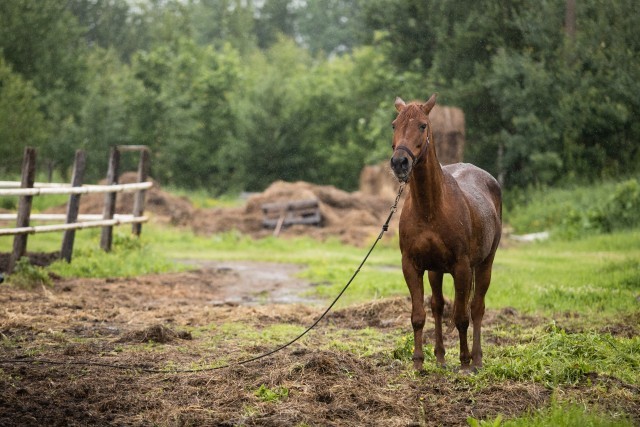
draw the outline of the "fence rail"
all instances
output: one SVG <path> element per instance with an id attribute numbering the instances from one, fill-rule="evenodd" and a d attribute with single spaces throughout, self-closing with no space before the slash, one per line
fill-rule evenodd
<path id="1" fill-rule="evenodd" d="M 60 258 L 71 261 L 75 234 L 75 230 L 96 227 L 102 227 L 100 247 L 107 252 L 111 250 L 113 226 L 132 224 L 132 232 L 139 236 L 141 232 L 141 224 L 148 221 L 148 217 L 143 215 L 146 191 L 154 185 L 147 181 L 149 165 L 149 150 L 145 145 L 113 146 L 110 153 L 107 175 L 107 185 L 82 185 L 85 166 L 85 153 L 81 150 L 76 151 L 72 182 L 67 184 L 38 183 L 34 182 L 36 154 L 35 149 L 29 147 L 25 148 L 22 170 L 22 178 L 20 182 L 0 181 L 0 196 L 19 196 L 18 213 L 0 214 L 0 221 L 16 221 L 15 228 L 0 228 L 0 236 L 14 235 L 13 249 L 7 272 L 11 273 L 18 259 L 26 254 L 27 235 L 48 232 L 64 232 L 60 254 Z M 33 196 L 54 195 L 55 194 L 68 194 L 67 214 L 30 214 Z M 118 184 L 120 152 L 140 152 L 140 158 L 138 166 L 137 183 Z M 103 215 L 78 214 L 81 194 L 105 193 Z M 115 215 L 116 195 L 121 192 L 135 192 L 133 213 L 129 215 Z M 65 224 L 41 225 L 30 226 L 30 220 L 45 221 L 58 221 L 65 220 Z"/>
<path id="2" fill-rule="evenodd" d="M 2 189 L 0 185 L 0 196 L 36 196 L 41 195 L 78 194 L 101 193 L 128 192 L 140 190 L 145 190 L 151 188 L 153 184 L 150 182 L 144 182 L 140 183 L 123 184 L 107 185 L 85 185 L 81 187 L 73 187 L 66 185 L 41 187 L 37 188 Z"/>

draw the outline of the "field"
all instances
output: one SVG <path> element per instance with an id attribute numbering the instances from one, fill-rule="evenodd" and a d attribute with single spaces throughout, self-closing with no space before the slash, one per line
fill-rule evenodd
<path id="1" fill-rule="evenodd" d="M 457 373 L 457 340 L 454 332 L 446 337 L 448 367 L 442 370 L 427 356 L 424 372 L 415 373 L 411 366 L 412 341 L 407 293 L 400 270 L 397 240 L 385 239 L 336 307 L 312 332 L 290 347 L 259 361 L 237 366 L 233 363 L 269 351 L 294 338 L 316 319 L 349 278 L 367 250 L 330 239 L 323 242 L 306 237 L 253 239 L 233 232 L 205 237 L 165 226 L 146 226 L 141 242 L 119 235 L 114 253 L 106 255 L 95 250 L 97 233 L 83 231 L 78 254 L 71 267 L 55 263 L 46 270 L 25 268 L 26 284 L 52 276 L 51 284 L 0 286 L 0 425 L 390 425 L 640 425 L 640 231 L 593 235 L 571 241 L 555 240 L 526 244 L 506 240 L 498 252 L 483 333 L 485 367 L 475 375 Z M 34 236 L 29 249 L 44 252 L 55 250 L 53 239 Z M 433 321 L 428 317 L 426 329 L 428 356 L 432 353 Z M 0 252 L 7 252 L 11 241 L 2 240 Z M 453 288 L 450 281 L 444 284 L 449 299 Z"/>

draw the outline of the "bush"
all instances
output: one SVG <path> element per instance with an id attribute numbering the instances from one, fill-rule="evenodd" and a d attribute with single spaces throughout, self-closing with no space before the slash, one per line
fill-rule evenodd
<path id="1" fill-rule="evenodd" d="M 609 233 L 618 230 L 630 229 L 640 226 L 640 184 L 637 179 L 630 179 L 617 185 L 611 195 L 602 202 L 582 211 L 570 209 L 564 218 L 561 225 L 561 234 L 565 237 L 573 238 L 584 232 Z"/>

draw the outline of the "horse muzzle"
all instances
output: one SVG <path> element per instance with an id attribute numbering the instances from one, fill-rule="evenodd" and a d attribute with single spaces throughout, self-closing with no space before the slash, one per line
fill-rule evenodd
<path id="1" fill-rule="evenodd" d="M 413 163 L 409 157 L 404 153 L 396 151 L 393 155 L 390 160 L 390 165 L 393 172 L 397 179 L 402 182 L 407 182 L 409 178 L 412 169 Z"/>

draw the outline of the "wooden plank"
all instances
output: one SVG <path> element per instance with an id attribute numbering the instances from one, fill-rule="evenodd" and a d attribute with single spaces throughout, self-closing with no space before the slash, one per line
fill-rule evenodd
<path id="1" fill-rule="evenodd" d="M 291 225 L 299 224 L 306 225 L 319 225 L 322 219 L 319 208 L 319 204 L 317 199 L 302 200 L 286 202 L 272 203 L 267 203 L 262 205 L 263 215 L 263 226 L 267 228 L 275 228 L 274 235 L 278 235 L 282 228 Z"/>
<path id="2" fill-rule="evenodd" d="M 305 208 L 317 208 L 319 205 L 317 199 L 307 199 L 303 200 L 284 202 L 266 203 L 262 205 L 263 211 L 280 210 L 302 209 Z"/>
<path id="3" fill-rule="evenodd" d="M 33 196 L 59 194 L 79 194 L 102 193 L 131 192 L 153 187 L 153 182 L 143 182 L 137 183 L 110 185 L 84 185 L 80 187 L 70 187 L 65 184 L 55 184 L 56 187 L 31 188 L 17 189 L 0 189 L 0 196 L 19 196 L 28 195 Z"/>
<path id="4" fill-rule="evenodd" d="M 68 216 L 65 214 L 39 214 L 33 213 L 29 216 L 31 221 L 40 221 L 47 222 L 47 221 L 64 222 Z M 104 218 L 102 214 L 77 214 L 77 221 L 98 221 Z M 0 221 L 10 221 L 15 222 L 17 219 L 17 213 L 10 213 L 6 214 L 0 213 Z M 113 218 L 128 218 L 133 217 L 133 214 L 115 214 Z"/>
<path id="5" fill-rule="evenodd" d="M 82 186 L 86 163 L 86 156 L 84 150 L 76 150 L 71 187 L 78 187 Z M 61 248 L 60 257 L 68 262 L 71 262 L 75 236 L 75 229 L 69 229 L 64 232 Z M 67 207 L 66 222 L 68 224 L 77 222 L 81 194 L 73 194 L 70 195 Z"/>
<path id="6" fill-rule="evenodd" d="M 107 185 L 117 185 L 118 181 L 120 153 L 117 147 L 111 147 L 107 175 Z M 115 214 L 116 202 L 116 193 L 107 193 L 105 196 L 105 201 L 103 215 L 104 220 L 111 220 Z M 102 228 L 100 246 L 104 251 L 108 252 L 111 250 L 113 237 L 113 226 L 106 226 Z"/>
<path id="7" fill-rule="evenodd" d="M 63 224 L 36 226 L 31 226 L 16 228 L 4 229 L 0 229 L 0 236 L 5 235 L 22 235 L 49 232 L 56 232 L 73 229 L 82 229 L 100 227 L 111 227 L 124 224 L 128 224 L 138 222 L 147 222 L 149 218 L 145 216 L 139 217 L 134 217 L 130 215 L 117 216 L 113 219 L 83 222 L 78 222 L 70 224 Z"/>
<path id="8" fill-rule="evenodd" d="M 35 180 L 36 152 L 34 148 L 30 147 L 25 147 L 22 166 L 21 187 L 25 188 L 33 186 Z M 7 273 L 11 274 L 18 260 L 26 254 L 27 242 L 27 235 L 15 235 L 13 243 L 13 250 L 9 262 Z M 18 209 L 18 215 L 16 223 L 16 228 L 24 227 L 28 227 L 30 218 L 33 196 L 26 195 L 20 197 Z"/>

